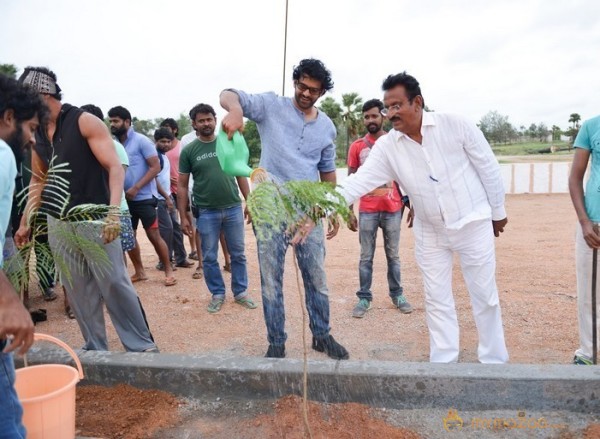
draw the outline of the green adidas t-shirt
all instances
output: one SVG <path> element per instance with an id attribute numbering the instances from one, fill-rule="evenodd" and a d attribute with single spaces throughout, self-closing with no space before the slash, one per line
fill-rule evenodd
<path id="1" fill-rule="evenodd" d="M 216 152 L 216 139 L 210 142 L 202 142 L 197 138 L 181 150 L 179 162 L 179 173 L 184 174 L 191 174 L 194 180 L 192 194 L 194 205 L 201 208 L 221 209 L 231 207 L 241 203 L 235 178 L 227 175 L 223 172 L 219 163 Z"/>

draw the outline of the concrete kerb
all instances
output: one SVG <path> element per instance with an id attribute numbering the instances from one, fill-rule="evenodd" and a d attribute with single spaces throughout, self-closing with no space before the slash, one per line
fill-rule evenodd
<path id="1" fill-rule="evenodd" d="M 382 361 L 309 361 L 308 393 L 311 400 L 327 402 L 360 402 L 376 407 L 396 409 L 420 409 L 457 407 L 463 410 L 491 410 L 508 409 L 531 410 L 561 410 L 583 413 L 600 413 L 600 366 L 510 364 L 504 365 L 406 363 Z M 184 397 L 202 399 L 275 399 L 284 395 L 302 393 L 303 362 L 298 359 L 272 359 L 211 354 L 191 355 L 85 351 L 78 353 L 86 375 L 81 385 L 92 384 L 108 386 L 124 383 L 143 389 L 159 389 Z M 71 363 L 70 358 L 61 350 L 33 347 L 28 355 L 28 364 Z M 17 367 L 22 366 L 22 360 L 17 360 Z"/>

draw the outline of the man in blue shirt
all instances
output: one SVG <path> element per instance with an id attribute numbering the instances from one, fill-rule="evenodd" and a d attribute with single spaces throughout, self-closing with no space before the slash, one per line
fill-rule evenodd
<path id="1" fill-rule="evenodd" d="M 579 223 L 576 234 L 576 269 L 580 347 L 575 351 L 574 364 L 583 365 L 591 365 L 593 356 L 591 290 L 592 286 L 592 262 L 593 249 L 600 249 L 600 234 L 598 228 L 600 221 L 600 150 L 600 115 L 584 122 L 574 142 L 575 152 L 569 180 L 569 190 Z M 592 160 L 590 175 L 584 194 L 583 183 L 590 156 Z"/>
<path id="2" fill-rule="evenodd" d="M 235 132 L 243 127 L 243 116 L 257 123 L 262 145 L 260 166 L 277 179 L 283 182 L 294 180 L 324 181 L 336 184 L 335 151 L 336 128 L 327 115 L 316 108 L 315 104 L 320 97 L 333 88 L 331 74 L 320 60 L 304 58 L 294 70 L 293 75 L 295 91 L 294 98 L 280 97 L 271 92 L 253 95 L 237 90 L 226 90 L 221 93 L 221 105 L 228 113 L 223 120 L 222 126 L 231 138 Z M 313 336 L 312 349 L 325 353 L 335 359 L 349 359 L 349 353 L 329 333 L 329 300 L 324 267 L 325 250 L 323 228 L 319 224 L 303 243 L 296 245 L 297 260 L 304 282 L 306 302 Z M 282 287 L 285 255 L 291 237 L 286 231 L 288 224 L 281 224 L 281 233 L 271 235 L 268 239 L 257 238 L 258 253 L 261 275 L 263 310 L 267 328 L 269 347 L 265 357 L 285 358 L 285 343 L 287 336 L 284 329 L 285 315 Z M 338 224 L 328 231 L 327 237 L 332 238 L 337 232 Z"/>
<path id="3" fill-rule="evenodd" d="M 134 234 L 137 230 L 137 226 L 140 220 L 148 237 L 156 252 L 165 271 L 165 286 L 172 286 L 176 284 L 172 265 L 169 259 L 168 247 L 160 235 L 159 231 L 157 211 L 156 184 L 155 179 L 160 171 L 160 164 L 155 146 L 148 138 L 134 131 L 130 112 L 124 107 L 118 106 L 110 109 L 108 113 L 112 133 L 126 149 L 129 159 L 129 166 L 126 173 L 124 185 L 125 193 L 128 202 Z M 135 273 L 132 278 L 132 282 L 147 280 L 143 266 L 138 242 L 136 237 L 136 244 L 133 250 L 128 252 L 135 269 Z"/>
<path id="4" fill-rule="evenodd" d="M 5 233 L 10 217 L 17 170 L 17 161 L 22 160 L 24 147 L 29 147 L 35 143 L 35 133 L 40 120 L 46 113 L 46 109 L 36 91 L 21 86 L 13 79 L 0 74 L 0 249 L 4 246 Z M 25 438 L 25 429 L 22 423 L 22 409 L 14 388 L 15 374 L 12 352 L 25 353 L 33 343 L 34 326 L 29 313 L 21 302 L 19 297 L 3 271 L 0 270 L 0 439 Z M 3 253 L 0 257 L 0 267 L 2 267 Z M 13 338 L 8 340 L 7 335 Z"/>

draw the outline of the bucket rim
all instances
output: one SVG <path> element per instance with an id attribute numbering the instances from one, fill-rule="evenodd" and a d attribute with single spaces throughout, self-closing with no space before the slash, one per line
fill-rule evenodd
<path id="1" fill-rule="evenodd" d="M 82 380 L 84 377 L 83 369 L 80 361 L 78 356 L 73 349 L 61 340 L 50 335 L 36 332 L 34 335 L 34 341 L 47 341 L 55 344 L 64 349 L 71 356 L 75 363 L 78 374 L 79 380 Z M 64 365 L 62 366 L 71 367 Z M 25 357 L 26 360 L 26 354 Z"/>
<path id="2" fill-rule="evenodd" d="M 73 375 L 71 379 L 60 388 L 51 392 L 47 393 L 43 395 L 26 398 L 19 398 L 19 401 L 24 404 L 35 403 L 48 400 L 59 396 L 75 388 L 75 387 L 79 381 L 78 373 L 73 367 L 61 364 L 42 364 L 44 365 L 27 366 L 29 367 L 20 368 L 15 371 L 17 380 L 20 374 L 22 379 L 24 378 L 23 374 L 24 374 L 41 369 L 68 369 Z"/>

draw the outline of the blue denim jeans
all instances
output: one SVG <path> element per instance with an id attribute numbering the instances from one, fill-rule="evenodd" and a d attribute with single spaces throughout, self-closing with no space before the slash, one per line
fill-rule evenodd
<path id="1" fill-rule="evenodd" d="M 291 236 L 285 232 L 285 225 L 278 230 L 274 230 L 268 237 L 260 238 L 261 234 L 257 230 L 257 244 L 261 278 L 263 309 L 269 343 L 275 345 L 283 345 L 288 337 L 285 331 L 285 317 L 284 300 L 282 287 L 283 281 L 285 257 L 287 248 L 290 244 Z M 319 338 L 327 336 L 330 330 L 329 321 L 329 300 L 324 263 L 325 255 L 324 234 L 322 226 L 318 225 L 307 238 L 304 244 L 296 246 L 296 256 L 299 268 L 301 272 L 305 290 L 305 300 L 310 322 L 310 328 L 314 336 Z"/>
<path id="2" fill-rule="evenodd" d="M 401 279 L 399 253 L 399 247 L 400 231 L 402 219 L 402 210 L 394 213 L 384 212 L 369 213 L 359 212 L 359 237 L 361 248 L 359 267 L 360 290 L 355 294 L 361 299 L 363 298 L 371 301 L 373 296 L 371 291 L 372 279 L 373 258 L 375 251 L 378 228 L 382 229 L 384 242 L 384 246 L 387 262 L 387 275 L 390 297 L 394 299 L 403 293 L 403 289 L 401 285 Z"/>
<path id="3" fill-rule="evenodd" d="M 15 371 L 12 352 L 11 354 L 5 354 L 1 352 L 5 346 L 5 341 L 0 340 L 0 439 L 20 439 L 25 438 L 25 429 L 22 423 L 22 415 L 23 411 L 14 388 L 15 376 Z"/>
<path id="4" fill-rule="evenodd" d="M 244 249 L 244 218 L 241 204 L 233 207 L 222 209 L 215 209 L 199 208 L 199 215 L 197 221 L 197 228 L 201 238 L 201 245 L 203 261 L 204 278 L 207 286 L 214 298 L 225 298 L 225 285 L 217 258 L 220 234 L 223 230 L 227 247 L 230 254 L 231 264 L 231 289 L 236 300 L 247 296 L 248 282 L 246 260 Z"/>

